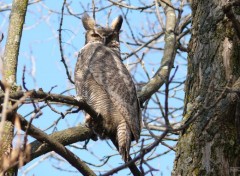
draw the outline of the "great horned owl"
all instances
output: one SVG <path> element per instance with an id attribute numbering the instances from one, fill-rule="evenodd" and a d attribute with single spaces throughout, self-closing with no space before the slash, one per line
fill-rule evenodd
<path id="1" fill-rule="evenodd" d="M 91 129 L 102 139 L 111 139 L 112 141 L 117 147 L 124 160 L 128 161 L 130 147 L 131 141 L 139 139 L 141 130 L 141 112 L 134 84 L 129 72 L 121 60 L 119 45 L 119 34 L 123 19 L 120 15 L 112 22 L 111 27 L 102 27 L 96 24 L 94 19 L 93 19 L 87 14 L 83 14 L 82 21 L 83 25 L 86 30 L 86 42 L 79 55 L 75 70 L 75 83 L 77 96 L 82 97 L 95 111 L 101 115 L 96 118 L 93 118 L 88 115 L 86 117 L 86 122 Z"/>

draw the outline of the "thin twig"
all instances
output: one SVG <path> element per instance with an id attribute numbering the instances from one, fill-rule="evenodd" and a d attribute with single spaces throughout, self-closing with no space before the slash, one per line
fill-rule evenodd
<path id="1" fill-rule="evenodd" d="M 62 33 L 63 17 L 64 9 L 66 2 L 66 0 L 64 0 L 61 11 L 61 15 L 59 28 L 58 32 L 59 30 L 59 45 L 61 57 L 61 61 L 64 65 L 66 72 L 68 78 L 71 83 L 74 84 L 74 81 L 72 79 L 68 70 L 68 67 L 65 60 L 63 51 L 62 42 Z"/>
<path id="2" fill-rule="evenodd" d="M 22 80 L 23 87 L 27 92 L 28 90 L 26 86 L 25 78 L 26 66 L 24 65 L 23 69 Z"/>
<path id="3" fill-rule="evenodd" d="M 160 33 L 153 37 L 152 39 L 145 43 L 134 51 L 124 58 L 122 59 L 125 60 L 133 55 L 148 45 L 152 42 L 156 40 L 161 37 L 164 33 L 165 32 L 160 32 Z"/>
<path id="4" fill-rule="evenodd" d="M 103 176 L 114 175 L 112 174 L 116 173 L 121 170 L 127 167 L 138 160 L 142 158 L 143 153 L 142 152 L 130 161 L 124 164 L 109 171 L 101 175 Z M 155 140 L 151 145 L 147 147 L 142 149 L 143 151 L 144 149 L 144 155 L 148 153 L 158 145 L 159 145 L 160 141 L 167 135 L 168 131 L 167 129 L 166 131 L 164 131 L 158 139 L 159 140 Z"/>
<path id="5" fill-rule="evenodd" d="M 138 10 L 142 11 L 146 9 L 150 8 L 154 6 L 154 4 L 150 5 L 147 5 L 143 7 L 138 7 L 132 6 L 118 2 L 116 2 L 112 0 L 107 0 L 110 2 L 115 5 L 119 5 L 118 6 L 133 10 Z"/>
<path id="6" fill-rule="evenodd" d="M 96 1 L 92 0 L 92 5 L 93 15 L 93 19 L 96 20 L 96 16 L 95 9 L 96 9 L 95 2 Z"/>

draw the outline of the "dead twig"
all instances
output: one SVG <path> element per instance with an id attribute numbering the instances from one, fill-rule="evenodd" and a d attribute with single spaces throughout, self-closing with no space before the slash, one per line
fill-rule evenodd
<path id="1" fill-rule="evenodd" d="M 71 83 L 74 84 L 74 81 L 72 79 L 70 74 L 68 70 L 68 67 L 65 60 L 63 51 L 62 42 L 62 29 L 63 21 L 64 9 L 66 2 L 66 0 L 64 0 L 61 11 L 61 15 L 59 27 L 58 33 L 59 31 L 59 45 L 61 57 L 61 61 L 64 65 L 66 72 L 68 78 Z"/>

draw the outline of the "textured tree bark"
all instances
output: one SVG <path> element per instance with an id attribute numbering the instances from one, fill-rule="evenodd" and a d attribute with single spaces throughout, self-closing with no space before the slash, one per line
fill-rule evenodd
<path id="1" fill-rule="evenodd" d="M 13 85 L 17 83 L 16 82 L 17 64 L 21 38 L 23 26 L 25 19 L 26 9 L 27 11 L 28 0 L 14 0 L 12 4 L 12 8 L 10 16 L 10 20 L 8 32 L 7 43 L 5 49 L 4 57 L 3 62 L 3 69 L 4 67 L 3 74 L 3 79 L 8 86 L 7 87 L 11 86 L 10 87 L 11 91 L 14 92 L 16 88 L 17 87 Z M 3 166 L 3 160 L 8 158 L 9 157 L 12 145 L 13 135 L 13 130 L 14 130 L 12 121 L 13 121 L 14 116 L 14 112 L 9 115 L 6 114 L 7 118 L 8 119 L 4 119 L 3 111 L 2 110 L 1 117 L 1 123 L 3 123 L 1 131 L 2 131 L 1 137 L 0 148 L 1 148 L 0 153 L 0 170 L 2 173 L 4 169 Z M 16 173 L 14 169 L 11 169 L 7 171 L 6 175 L 15 175 Z M 12 107 L 11 106 L 11 102 L 6 102 L 5 106 L 8 108 Z M 4 94 L 7 96 L 9 95 Z"/>
<path id="2" fill-rule="evenodd" d="M 240 162 L 239 127 L 239 98 L 236 93 L 229 91 L 226 95 L 221 97 L 220 101 L 214 105 L 221 93 L 219 90 L 223 90 L 227 85 L 239 91 L 239 84 L 240 68 L 240 41 L 238 37 L 231 21 L 227 18 L 222 9 L 226 2 L 225 0 L 215 1 L 193 0 L 192 5 L 193 22 L 192 25 L 192 37 L 189 45 L 188 68 L 188 72 L 186 84 L 185 108 L 184 117 L 184 123 L 190 120 L 197 112 L 201 112 L 195 121 L 187 128 L 182 131 L 177 147 L 176 157 L 172 176 L 202 175 L 206 176 L 209 175 L 224 176 L 240 174 Z"/>
<path id="3" fill-rule="evenodd" d="M 76 127 L 69 128 L 67 129 L 59 132 L 51 133 L 53 134 L 49 135 L 49 138 L 53 139 L 65 146 L 68 145 L 81 141 L 85 141 L 91 139 L 91 136 L 94 141 L 96 137 L 90 129 L 84 126 L 78 126 Z M 42 143 L 36 140 L 36 141 L 33 142 L 29 144 L 31 147 L 31 155 L 30 160 L 32 160 L 38 157 L 51 151 L 52 151 L 52 148 L 46 143 Z M 30 136 L 31 134 L 31 130 L 29 134 Z"/>

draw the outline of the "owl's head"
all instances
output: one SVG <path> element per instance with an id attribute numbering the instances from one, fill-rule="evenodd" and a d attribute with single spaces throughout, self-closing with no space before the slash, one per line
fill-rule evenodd
<path id="1" fill-rule="evenodd" d="M 119 48 L 119 34 L 120 30 L 123 20 L 122 16 L 119 16 L 111 22 L 111 27 L 103 27 L 99 25 L 97 25 L 94 19 L 90 17 L 87 13 L 85 13 L 82 18 L 82 22 L 84 27 L 86 30 L 86 44 L 92 42 L 90 43 L 96 42 L 101 43 L 108 47 L 113 48 Z"/>

